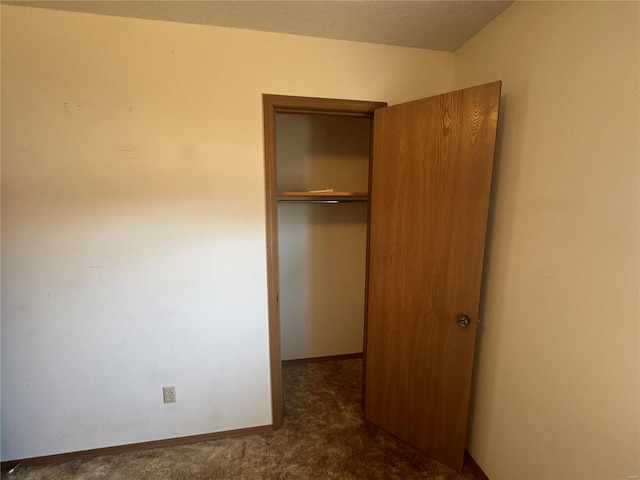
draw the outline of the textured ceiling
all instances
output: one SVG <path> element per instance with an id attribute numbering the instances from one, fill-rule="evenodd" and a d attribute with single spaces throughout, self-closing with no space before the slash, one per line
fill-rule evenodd
<path id="1" fill-rule="evenodd" d="M 427 1 L 423 0 L 405 1 L 312 1 L 308 0 L 288 1 L 142 1 L 117 0 L 113 1 L 6 1 L 2 3 L 109 15 L 210 25 L 385 44 L 448 51 L 455 51 L 470 38 L 510 5 L 512 1 Z"/>

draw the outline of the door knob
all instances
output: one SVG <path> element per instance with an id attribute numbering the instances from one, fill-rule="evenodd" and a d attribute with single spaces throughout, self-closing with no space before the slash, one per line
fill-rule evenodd
<path id="1" fill-rule="evenodd" d="M 460 313 L 459 315 L 458 313 L 456 320 L 456 324 L 462 329 L 466 329 L 471 324 L 471 320 L 469 316 L 468 315 L 464 313 Z"/>

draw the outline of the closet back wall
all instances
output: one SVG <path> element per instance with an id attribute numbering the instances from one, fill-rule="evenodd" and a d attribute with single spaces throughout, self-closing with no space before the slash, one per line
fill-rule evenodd
<path id="1" fill-rule="evenodd" d="M 324 97 L 381 100 L 395 103 L 452 89 L 452 54 L 343 41 L 2 5 L 2 16 L 2 460 L 7 460 L 271 424 L 267 304 L 262 93 Z M 162 404 L 162 385 L 176 385 L 178 402 Z"/>
<path id="2" fill-rule="evenodd" d="M 281 342 L 282 360 L 318 357 L 362 352 L 363 342 L 367 220 L 367 202 L 333 204 L 323 203 L 279 203 L 278 215 L 280 295 Z M 371 120 L 367 118 L 327 115 L 278 114 L 276 121 L 276 146 L 278 191 L 310 191 L 330 188 L 336 191 L 367 192 L 368 178 Z"/>

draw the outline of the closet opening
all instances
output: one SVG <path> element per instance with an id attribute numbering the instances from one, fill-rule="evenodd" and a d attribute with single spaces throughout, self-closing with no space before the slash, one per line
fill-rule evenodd
<path id="1" fill-rule="evenodd" d="M 273 427 L 280 428 L 283 419 L 282 362 L 324 358 L 362 356 L 364 348 L 366 272 L 372 121 L 374 109 L 387 105 L 379 102 L 366 102 L 269 95 L 264 95 L 265 156 L 270 350 Z"/>

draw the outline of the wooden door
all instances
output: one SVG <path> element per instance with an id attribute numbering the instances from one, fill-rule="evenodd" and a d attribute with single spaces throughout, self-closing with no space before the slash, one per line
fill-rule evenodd
<path id="1" fill-rule="evenodd" d="M 371 189 L 365 365 L 365 419 L 393 434 L 455 469 L 461 470 L 464 452 L 490 190 L 501 81 L 381 109 L 374 112 L 373 156 Z M 457 316 L 464 313 L 472 320 L 465 329 L 457 324 Z"/>

